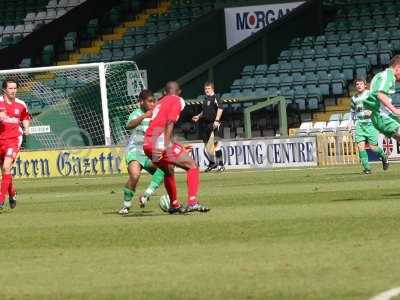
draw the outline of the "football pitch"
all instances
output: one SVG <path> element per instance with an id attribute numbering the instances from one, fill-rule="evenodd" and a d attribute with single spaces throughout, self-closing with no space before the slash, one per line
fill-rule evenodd
<path id="1" fill-rule="evenodd" d="M 158 208 L 158 197 L 164 193 L 163 187 L 145 209 L 139 209 L 135 201 L 135 208 L 127 217 L 121 217 L 114 212 L 121 206 L 121 187 L 125 181 L 125 176 L 112 177 L 18 180 L 19 203 L 14 211 L 7 209 L 0 214 L 1 235 L 0 299 L 241 299 L 358 299 L 367 300 L 386 290 L 400 286 L 400 165 L 392 165 L 386 173 L 378 165 L 374 165 L 374 174 L 361 176 L 359 166 L 286 170 L 274 170 L 238 171 L 219 174 L 202 174 L 200 198 L 213 209 L 207 214 L 167 215 Z M 185 178 L 181 173 L 178 178 L 180 198 L 184 200 L 186 191 Z M 146 174 L 143 178 L 138 192 L 142 192 L 150 179 Z"/>

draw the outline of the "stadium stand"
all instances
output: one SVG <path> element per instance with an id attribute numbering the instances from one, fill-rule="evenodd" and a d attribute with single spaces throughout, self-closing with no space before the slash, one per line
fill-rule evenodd
<path id="1" fill-rule="evenodd" d="M 207 13 L 213 9 L 213 1 L 162 1 L 157 8 L 149 9 L 143 11 L 138 14 L 126 15 L 120 14 L 123 10 L 121 5 L 112 9 L 109 16 L 111 26 L 106 30 L 106 34 L 96 34 L 99 30 L 98 26 L 99 20 L 94 19 L 87 25 L 93 27 L 89 36 L 90 40 L 85 43 L 76 40 L 80 33 L 69 33 L 70 37 L 65 37 L 65 53 L 61 53 L 61 57 L 68 56 L 68 60 L 57 62 L 58 65 L 66 64 L 121 60 L 131 60 L 137 55 L 169 36 L 174 32 L 187 25 L 197 18 Z M 89 47 L 79 48 L 75 46 L 77 44 L 91 45 Z M 67 56 L 69 51 L 75 51 Z"/>
<path id="2" fill-rule="evenodd" d="M 291 127 L 300 127 L 296 132 L 303 134 L 324 131 L 341 130 L 347 126 L 345 115 L 349 110 L 351 90 L 351 83 L 355 77 L 369 77 L 386 66 L 392 55 L 400 51 L 400 27 L 399 16 L 400 1 L 394 0 L 384 2 L 375 0 L 339 1 L 323 1 L 327 23 L 323 32 L 318 35 L 310 35 L 294 38 L 271 64 L 245 64 L 241 71 L 231 83 L 229 90 L 220 90 L 225 104 L 225 123 L 228 129 L 227 136 L 232 137 L 241 136 L 243 128 L 243 109 L 267 97 L 284 96 L 288 106 L 288 119 Z M 246 2 L 234 0 L 209 0 L 205 1 L 193 0 L 159 1 L 158 7 L 145 8 L 141 0 L 122 0 L 111 8 L 103 17 L 92 18 L 81 30 L 72 31 L 63 36 L 58 43 L 46 45 L 38 57 L 25 57 L 18 66 L 23 67 L 55 64 L 59 65 L 92 62 L 122 60 L 132 60 L 185 26 L 216 8 L 239 5 Z M 1 48 L 16 42 L 26 34 L 58 17 L 84 1 L 78 0 L 13 0 L 17 4 L 12 11 L 2 9 L 0 21 Z M 272 108 L 268 108 L 253 119 L 252 127 L 254 135 L 276 134 L 277 122 L 273 119 L 277 112 Z M 66 95 L 81 83 L 72 81 L 68 82 L 54 78 L 47 78 L 49 86 Z M 187 138 L 195 131 L 192 126 L 186 125 L 181 129 Z M 203 100 L 199 97 L 188 101 L 194 108 Z M 31 104 L 35 111 L 40 111 L 35 99 Z M 396 95 L 393 102 L 400 104 L 400 98 Z"/>
<path id="3" fill-rule="evenodd" d="M 3 48 L 19 42 L 24 37 L 43 25 L 51 22 L 55 19 L 63 15 L 68 11 L 84 2 L 86 0 L 59 0 L 61 1 L 53 0 L 50 1 L 46 0 L 14 0 L 12 1 L 1 1 L 0 6 L 0 48 Z"/>
<path id="4" fill-rule="evenodd" d="M 288 48 L 280 53 L 277 63 L 268 65 L 248 65 L 244 66 L 239 78 L 233 81 L 229 92 L 221 96 L 225 100 L 236 98 L 240 103 L 241 99 L 285 96 L 288 106 L 299 112 L 311 112 L 312 122 L 308 121 L 308 114 L 299 114 L 307 117 L 299 119 L 300 128 L 290 132 L 300 134 L 339 130 L 347 126 L 347 119 L 342 116 L 350 109 L 351 82 L 357 77 L 369 77 L 388 65 L 391 56 L 400 51 L 400 38 L 399 15 L 400 1 L 386 1 L 383 7 L 381 1 L 368 0 L 366 1 L 329 1 L 325 3 L 326 7 L 337 11 L 334 17 L 326 26 L 323 34 L 316 36 L 306 36 L 293 39 Z M 400 104 L 399 96 L 395 96 L 394 103 Z M 257 120 L 252 124 L 255 129 Z M 256 129 L 252 131 L 258 133 Z"/>

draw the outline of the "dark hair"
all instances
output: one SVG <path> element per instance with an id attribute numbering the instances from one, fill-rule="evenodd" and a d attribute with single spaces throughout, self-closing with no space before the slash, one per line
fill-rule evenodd
<path id="1" fill-rule="evenodd" d="M 210 81 L 208 81 L 204 83 L 204 88 L 207 87 L 212 87 L 210 88 L 215 89 L 214 83 Z"/>
<path id="2" fill-rule="evenodd" d="M 5 89 L 7 88 L 8 83 L 15 83 L 17 86 L 18 88 L 18 83 L 16 79 L 12 78 L 6 78 L 2 83 L 2 88 Z"/>
<path id="3" fill-rule="evenodd" d="M 354 84 L 355 86 L 357 82 L 362 82 L 366 85 L 367 84 L 367 80 L 363 77 L 358 77 L 354 80 Z"/>
<path id="4" fill-rule="evenodd" d="M 390 66 L 393 67 L 397 65 L 400 65 L 400 55 L 395 55 L 395 57 L 394 55 L 390 61 Z"/>
<path id="5" fill-rule="evenodd" d="M 139 101 L 143 101 L 147 99 L 149 97 L 153 97 L 153 95 L 152 91 L 148 89 L 145 89 L 141 91 L 139 95 Z"/>
<path id="6" fill-rule="evenodd" d="M 169 81 L 171 82 L 167 82 L 166 86 L 165 84 L 164 93 L 166 95 L 178 95 L 180 92 L 180 87 L 178 83 L 179 82 L 173 81 Z"/>

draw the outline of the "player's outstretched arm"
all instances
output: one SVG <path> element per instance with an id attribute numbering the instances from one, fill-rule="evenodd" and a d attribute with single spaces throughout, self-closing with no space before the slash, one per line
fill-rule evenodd
<path id="1" fill-rule="evenodd" d="M 400 116 L 400 109 L 396 108 L 391 102 L 389 97 L 384 93 L 380 92 L 378 92 L 377 96 L 380 102 L 386 107 L 394 114 L 398 116 Z"/>
<path id="2" fill-rule="evenodd" d="M 152 114 L 152 112 L 151 111 L 147 111 L 147 112 L 136 118 L 132 120 L 127 124 L 127 128 L 128 130 L 133 129 L 140 125 L 141 122 L 146 118 L 150 118 Z"/>

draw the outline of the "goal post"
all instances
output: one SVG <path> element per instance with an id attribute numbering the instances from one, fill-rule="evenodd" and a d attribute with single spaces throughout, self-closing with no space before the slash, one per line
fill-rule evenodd
<path id="1" fill-rule="evenodd" d="M 32 122 L 31 135 L 25 140 L 25 148 L 30 149 L 53 148 L 71 147 L 97 145 L 111 145 L 124 143 L 127 134 L 125 126 L 128 115 L 136 106 L 139 93 L 144 87 L 143 80 L 135 62 L 129 61 L 119 61 L 121 62 L 79 64 L 73 65 L 5 70 L 0 70 L 0 82 L 9 77 L 17 80 L 18 84 L 17 98 L 25 101 L 32 115 Z"/>

